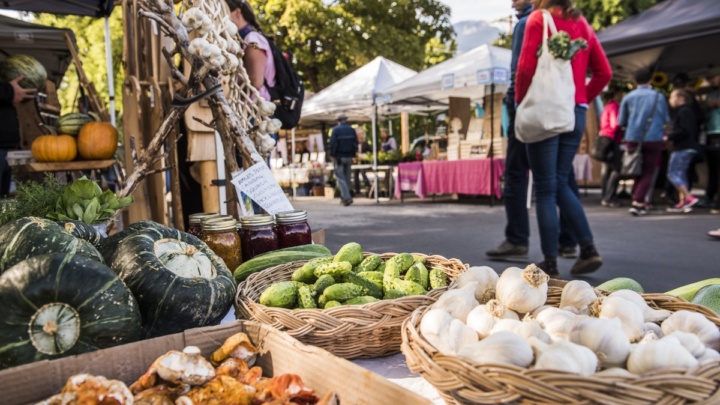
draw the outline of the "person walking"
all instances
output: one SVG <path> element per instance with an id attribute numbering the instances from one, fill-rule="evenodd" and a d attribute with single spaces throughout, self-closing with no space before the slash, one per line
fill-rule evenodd
<path id="1" fill-rule="evenodd" d="M 356 132 L 358 139 L 358 154 L 359 160 L 367 153 L 372 151 L 369 144 L 366 139 L 366 133 L 362 127 L 356 128 Z M 358 195 L 360 194 L 360 177 L 362 177 L 364 185 L 366 189 L 370 189 L 370 182 L 366 174 L 367 170 L 365 169 L 357 169 L 353 170 L 354 174 L 353 183 L 355 194 Z"/>
<path id="2" fill-rule="evenodd" d="M 574 98 L 566 101 L 575 105 L 575 130 L 534 143 L 527 144 L 529 162 L 536 186 L 537 216 L 544 259 L 539 265 L 547 274 L 558 274 L 557 262 L 559 222 L 557 208 L 565 215 L 580 245 L 580 255 L 571 270 L 571 274 L 582 274 L 597 271 L 602 265 L 602 260 L 595 246 L 590 226 L 578 196 L 572 192 L 568 179 L 569 174 L 573 169 L 573 161 L 579 147 L 585 128 L 588 102 L 594 99 L 610 81 L 612 74 L 609 62 L 595 33 L 581 13 L 574 8 L 572 0 L 534 0 L 535 9 L 528 18 L 516 76 L 516 101 L 519 105 L 527 93 L 538 65 L 538 49 L 543 42 L 544 11 L 549 12 L 558 30 L 566 32 L 572 40 L 583 39 L 588 47 L 579 51 L 571 61 L 575 91 Z M 591 79 L 586 83 L 587 71 L 591 72 Z"/>
<path id="3" fill-rule="evenodd" d="M 0 197 L 5 197 L 10 193 L 11 175 L 11 169 L 7 162 L 7 155 L 10 150 L 16 150 L 20 149 L 20 133 L 18 120 L 15 105 L 34 98 L 36 91 L 35 89 L 26 89 L 20 86 L 20 82 L 25 76 L 21 76 L 4 83 L 0 83 L 0 122 L 2 122 L 2 126 L 0 126 Z"/>
<path id="4" fill-rule="evenodd" d="M 642 216 L 648 214 L 648 205 L 646 198 L 654 185 L 655 176 L 659 166 L 663 148 L 663 128 L 669 121 L 669 111 L 665 96 L 651 88 L 650 83 L 652 79 L 652 72 L 648 69 L 641 69 L 636 73 L 635 78 L 637 88 L 629 93 L 624 97 L 620 106 L 619 125 L 625 129 L 625 139 L 627 150 L 635 150 L 641 142 L 642 164 L 641 176 L 634 179 L 632 206 L 628 211 L 635 216 Z"/>
<path id="5" fill-rule="evenodd" d="M 505 239 L 496 248 L 486 251 L 486 256 L 493 259 L 527 258 L 530 233 L 529 217 L 526 205 L 530 166 L 528 160 L 526 146 L 516 138 L 514 129 L 516 113 L 515 92 L 515 78 L 527 20 L 532 10 L 532 0 L 510 0 L 517 14 L 518 22 L 513 31 L 510 85 L 503 101 L 509 116 L 509 122 L 507 130 L 508 140 L 505 165 L 503 199 L 506 217 Z M 559 238 L 559 256 L 567 258 L 577 258 L 576 241 L 570 230 L 565 216 L 561 213 L 561 224 Z M 575 194 L 579 193 L 574 171 L 569 171 L 568 181 Z"/>
<path id="6" fill-rule="evenodd" d="M 688 177 L 687 173 L 694 156 L 697 152 L 697 141 L 699 134 L 699 121 L 692 101 L 694 97 L 684 89 L 676 89 L 671 93 L 669 103 L 672 110 L 672 118 L 667 137 L 669 148 L 671 152 L 668 167 L 667 178 L 676 189 L 678 194 L 678 203 L 666 210 L 670 212 L 676 212 L 689 213 L 698 201 L 689 191 Z"/>
<path id="7" fill-rule="evenodd" d="M 335 174 L 338 187 L 341 193 L 341 205 L 348 206 L 354 202 L 350 193 L 350 178 L 352 161 L 358 150 L 358 138 L 356 132 L 347 122 L 347 117 L 344 113 L 337 117 L 338 125 L 332 129 L 329 145 L 330 154 L 334 160 Z"/>
<path id="8" fill-rule="evenodd" d="M 707 118 L 706 125 L 706 148 L 708 172 L 708 182 L 705 193 L 705 205 L 711 208 L 711 214 L 720 214 L 720 106 L 720 68 L 716 68 L 709 74 L 707 79 L 713 89 L 707 96 L 705 103 L 705 114 Z"/>
<path id="9" fill-rule="evenodd" d="M 617 88 L 611 88 L 605 95 L 606 99 L 606 103 L 601 114 L 599 136 L 604 136 L 609 138 L 613 141 L 609 149 L 606 160 L 603 165 L 603 173 L 601 183 L 601 188 L 602 194 L 601 205 L 605 207 L 614 208 L 620 207 L 621 203 L 616 199 L 616 195 L 619 182 L 621 178 L 620 172 L 622 155 L 621 147 L 623 136 L 623 132 L 619 125 L 619 115 L 620 103 L 623 97 L 622 91 Z"/>

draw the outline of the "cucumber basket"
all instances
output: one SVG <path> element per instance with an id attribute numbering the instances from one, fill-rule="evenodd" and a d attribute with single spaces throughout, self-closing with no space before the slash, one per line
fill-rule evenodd
<path id="1" fill-rule="evenodd" d="M 235 303 L 237 318 L 254 320 L 286 332 L 304 343 L 322 348 L 336 355 L 347 359 L 380 357 L 394 354 L 400 351 L 401 339 L 401 325 L 415 309 L 434 303 L 447 289 L 447 287 L 432 288 L 427 294 L 404 296 L 399 298 L 379 300 L 357 305 L 345 305 L 320 309 L 290 309 L 260 305 L 261 296 L 267 288 L 280 282 L 290 281 L 294 273 L 309 261 L 303 260 L 273 267 L 251 275 L 243 282 L 239 284 Z M 458 260 L 434 255 L 412 254 L 412 256 L 424 262 L 427 269 L 439 270 L 446 275 L 448 284 L 466 270 L 466 266 Z M 386 253 L 379 255 L 384 261 L 394 257 L 396 253 Z M 363 257 L 375 256 L 366 252 Z"/>
<path id="2" fill-rule="evenodd" d="M 720 404 L 720 359 L 714 359 L 690 368 L 671 367 L 638 374 L 597 372 L 585 375 L 551 369 L 527 368 L 504 364 L 478 363 L 466 357 L 442 353 L 421 334 L 421 322 L 431 308 L 423 306 L 414 311 L 402 326 L 402 350 L 410 370 L 421 375 L 436 388 L 447 404 L 533 404 L 538 405 L 561 404 L 619 404 L 634 405 L 669 404 Z M 654 310 L 667 310 L 674 314 L 682 310 L 701 315 L 716 327 L 720 327 L 720 319 L 717 314 L 708 309 L 673 296 L 658 294 L 643 294 L 642 299 Z M 565 282 L 550 280 L 545 305 L 555 307 L 560 304 Z M 606 296 L 609 292 L 599 291 L 596 293 Z"/>

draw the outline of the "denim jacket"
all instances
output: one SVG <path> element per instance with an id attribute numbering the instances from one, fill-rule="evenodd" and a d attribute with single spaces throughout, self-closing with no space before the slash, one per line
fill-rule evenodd
<path id="1" fill-rule="evenodd" d="M 625 135 L 625 141 L 630 142 L 657 142 L 662 141 L 664 132 L 663 128 L 670 121 L 669 108 L 665 96 L 655 91 L 649 86 L 640 86 L 625 96 L 620 106 L 619 123 L 621 127 L 626 128 Z M 656 101 L 657 102 L 649 129 L 645 135 L 645 128 Z"/>

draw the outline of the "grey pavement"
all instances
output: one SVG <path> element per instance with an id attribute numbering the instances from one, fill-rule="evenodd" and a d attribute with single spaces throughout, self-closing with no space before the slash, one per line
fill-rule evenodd
<path id="1" fill-rule="evenodd" d="M 373 199 L 356 198 L 354 204 L 348 207 L 341 206 L 338 200 L 299 197 L 292 202 L 295 207 L 309 211 L 309 222 L 313 230 L 326 229 L 326 246 L 334 252 L 347 242 L 359 242 L 365 250 L 379 253 L 390 252 L 416 252 L 456 258 L 471 265 L 487 265 L 499 272 L 510 266 L 518 266 L 542 259 L 535 214 L 531 209 L 530 221 L 532 226 L 529 259 L 510 262 L 489 261 L 483 252 L 496 246 L 504 237 L 505 213 L 501 202 L 490 208 L 487 199 L 466 197 L 456 201 L 443 196 L 433 200 L 406 199 L 404 204 L 397 200 L 377 203 Z M 720 215 L 710 215 L 708 210 L 697 209 L 689 214 L 671 214 L 664 212 L 665 206 L 645 217 L 637 218 L 630 215 L 626 208 L 609 209 L 600 206 L 598 194 L 591 194 L 581 197 L 594 234 L 597 247 L 606 264 L 597 272 L 582 278 L 594 286 L 616 277 L 630 277 L 641 283 L 647 292 L 664 292 L 679 286 L 707 278 L 720 277 L 720 242 L 707 237 L 708 230 L 720 228 Z M 575 260 L 558 258 L 561 279 L 572 280 L 569 271 Z"/>

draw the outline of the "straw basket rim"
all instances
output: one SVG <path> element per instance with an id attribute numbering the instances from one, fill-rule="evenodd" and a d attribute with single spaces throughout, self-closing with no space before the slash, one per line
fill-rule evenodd
<path id="1" fill-rule="evenodd" d="M 416 308 L 434 303 L 448 288 L 444 287 L 431 290 L 427 295 L 411 296 L 354 306 L 342 306 L 326 309 L 291 309 L 267 307 L 256 302 L 263 290 L 274 282 L 290 280 L 293 271 L 308 261 L 302 260 L 272 267 L 251 275 L 238 286 L 235 302 L 236 316 L 264 323 L 289 334 L 304 343 L 321 347 L 340 357 L 349 358 L 368 358 L 385 356 L 399 352 L 401 342 L 400 329 L 404 320 L 409 317 Z M 420 253 L 410 253 L 426 259 L 429 268 L 441 268 L 451 281 L 468 268 L 460 260 L 437 255 L 428 255 Z M 379 254 L 385 261 L 398 253 L 391 252 Z M 364 252 L 365 257 L 376 253 Z"/>
<path id="2" fill-rule="evenodd" d="M 548 370 L 538 370 L 502 365 L 480 365 L 462 357 L 441 354 L 420 335 L 419 326 L 424 314 L 430 309 L 428 305 L 415 310 L 402 326 L 402 351 L 406 358 L 408 367 L 413 372 L 420 374 L 435 387 L 448 404 L 478 403 L 483 404 L 527 404 L 604 403 L 632 405 L 710 403 L 720 403 L 720 360 L 710 361 L 690 370 L 670 369 L 639 376 L 613 376 L 601 375 L 583 376 L 572 373 Z M 671 311 L 688 310 L 701 313 L 720 328 L 720 317 L 711 310 L 688 302 L 681 298 L 662 294 L 641 294 L 647 303 L 655 309 L 666 309 Z M 562 287 L 566 283 L 561 281 L 549 287 L 547 305 L 558 306 Z M 610 292 L 600 291 L 604 296 Z"/>

